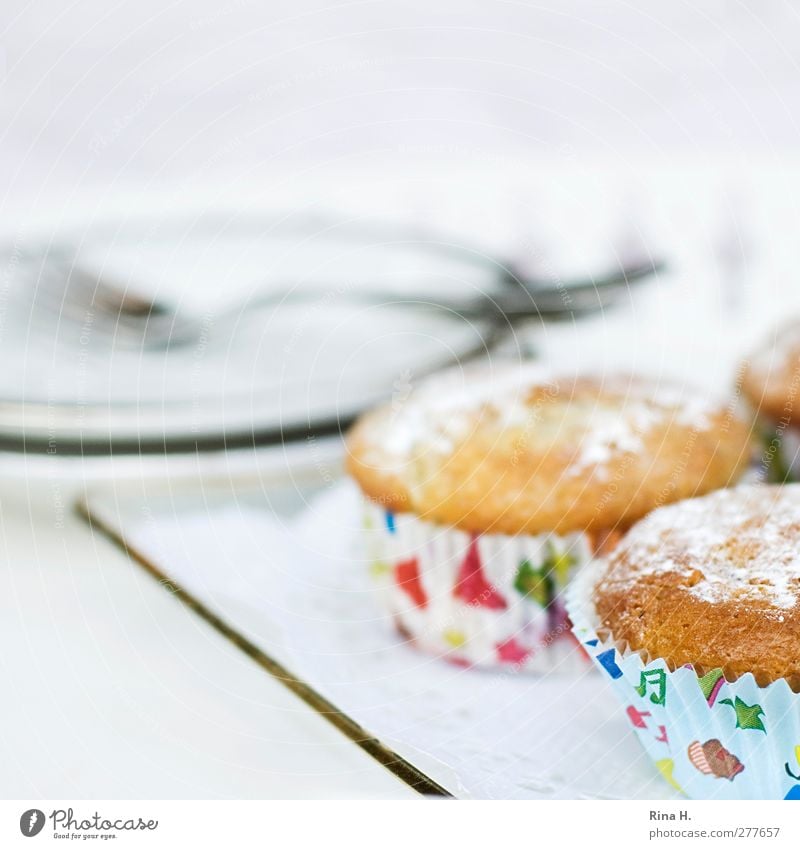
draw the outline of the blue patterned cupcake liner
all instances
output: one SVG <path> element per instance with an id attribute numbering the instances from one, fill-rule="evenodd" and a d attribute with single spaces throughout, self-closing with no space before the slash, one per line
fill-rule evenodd
<path id="1" fill-rule="evenodd" d="M 630 649 L 599 628 L 592 596 L 604 564 L 594 561 L 576 576 L 566 594 L 566 604 L 576 637 L 611 685 L 637 737 L 661 774 L 674 787 L 692 799 L 800 799 L 800 698 L 783 679 L 761 688 L 751 673 L 729 682 L 718 669 L 701 676 L 689 665 L 672 671 L 663 660 Z"/>

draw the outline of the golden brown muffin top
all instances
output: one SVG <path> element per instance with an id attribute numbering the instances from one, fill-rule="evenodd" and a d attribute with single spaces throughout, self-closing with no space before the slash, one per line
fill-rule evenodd
<path id="1" fill-rule="evenodd" d="M 798 416 L 796 411 L 800 410 L 800 322 L 793 322 L 776 330 L 751 357 L 743 362 L 741 377 L 741 388 L 744 395 L 757 410 L 776 422 L 781 422 L 785 425 L 798 425 Z"/>
<path id="2" fill-rule="evenodd" d="M 625 375 L 606 377 L 554 375 L 536 364 L 503 363 L 444 372 L 361 418 L 348 436 L 348 469 L 366 495 L 393 511 L 410 511 L 424 518 L 478 532 L 531 533 L 605 530 L 628 525 L 658 505 L 727 485 L 736 480 L 747 461 L 749 429 L 723 404 L 695 391 Z"/>
<path id="3" fill-rule="evenodd" d="M 725 490 L 658 509 L 632 528 L 610 555 L 606 569 L 593 593 L 599 625 L 617 640 L 654 658 L 663 658 L 673 668 L 692 663 L 701 674 L 721 668 L 730 681 L 750 671 L 761 685 L 785 677 L 796 690 L 800 678 L 800 484 L 781 487 L 749 485 Z"/>

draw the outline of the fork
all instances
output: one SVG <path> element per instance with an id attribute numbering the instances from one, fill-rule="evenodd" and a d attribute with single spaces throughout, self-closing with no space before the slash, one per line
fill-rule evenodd
<path id="1" fill-rule="evenodd" d="M 242 319 L 257 310 L 294 303 L 310 302 L 328 296 L 331 290 L 302 287 L 263 293 L 204 318 L 156 299 L 143 298 L 109 276 L 96 276 L 73 259 L 44 257 L 37 281 L 33 313 L 43 308 L 58 314 L 59 326 L 64 317 L 71 322 L 90 326 L 92 334 L 105 339 L 118 347 L 157 351 L 196 343 L 212 323 L 215 331 L 235 328 Z M 464 297 L 410 295 L 385 291 L 347 291 L 336 296 L 355 303 L 429 310 L 471 321 L 486 321 L 493 325 L 513 325 L 525 319 L 558 320 L 575 319 L 605 309 L 628 293 L 630 285 L 655 275 L 665 267 L 661 260 L 640 259 L 632 261 L 597 278 L 578 279 L 558 284 L 524 276 L 511 264 L 492 263 L 501 285 L 495 292 L 467 293 Z"/>

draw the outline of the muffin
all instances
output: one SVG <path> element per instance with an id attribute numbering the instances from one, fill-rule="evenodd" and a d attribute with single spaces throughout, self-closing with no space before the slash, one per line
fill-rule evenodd
<path id="1" fill-rule="evenodd" d="M 800 593 L 800 485 L 774 486 L 747 485 L 720 491 L 657 509 L 630 529 L 611 554 L 587 567 L 570 588 L 568 606 L 577 636 L 612 683 L 622 701 L 629 722 L 664 776 L 692 798 L 800 798 Z"/>
<path id="2" fill-rule="evenodd" d="M 361 418 L 347 437 L 347 468 L 365 496 L 365 526 L 371 568 L 387 610 L 400 633 L 421 648 L 461 664 L 548 670 L 575 653 L 561 594 L 572 573 L 601 550 L 608 549 L 628 526 L 658 505 L 725 486 L 738 479 L 748 460 L 748 428 L 720 403 L 696 393 L 624 375 L 606 377 L 558 375 L 534 364 L 495 364 L 448 372 L 430 379 Z"/>
<path id="3" fill-rule="evenodd" d="M 779 330 L 742 364 L 740 386 L 742 394 L 757 415 L 757 430 L 762 443 L 760 465 L 768 480 L 773 482 L 796 481 L 800 478 L 800 371 L 800 322 L 793 322 Z"/>

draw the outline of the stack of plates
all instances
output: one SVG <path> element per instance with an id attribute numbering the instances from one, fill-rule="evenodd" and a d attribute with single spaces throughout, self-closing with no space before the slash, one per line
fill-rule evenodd
<path id="1" fill-rule="evenodd" d="M 417 292 L 423 301 L 442 293 L 484 292 L 499 284 L 497 269 L 471 252 L 421 238 L 330 221 L 199 219 L 96 228 L 89 238 L 79 233 L 45 249 L 33 244 L 10 256 L 0 332 L 0 448 L 59 455 L 92 455 L 207 450 L 273 442 L 311 432 L 333 432 L 368 404 L 407 390 L 422 374 L 481 349 L 488 328 L 437 309 L 415 309 L 391 301 Z M 132 344 L 130 335 L 115 334 L 110 316 L 65 293 L 72 267 L 78 267 L 83 278 L 100 279 L 198 324 L 197 336 L 168 345 Z M 266 293 L 288 294 L 286 303 L 259 306 L 254 302 Z M 360 298 L 364 292 L 379 293 L 380 297 Z"/>

